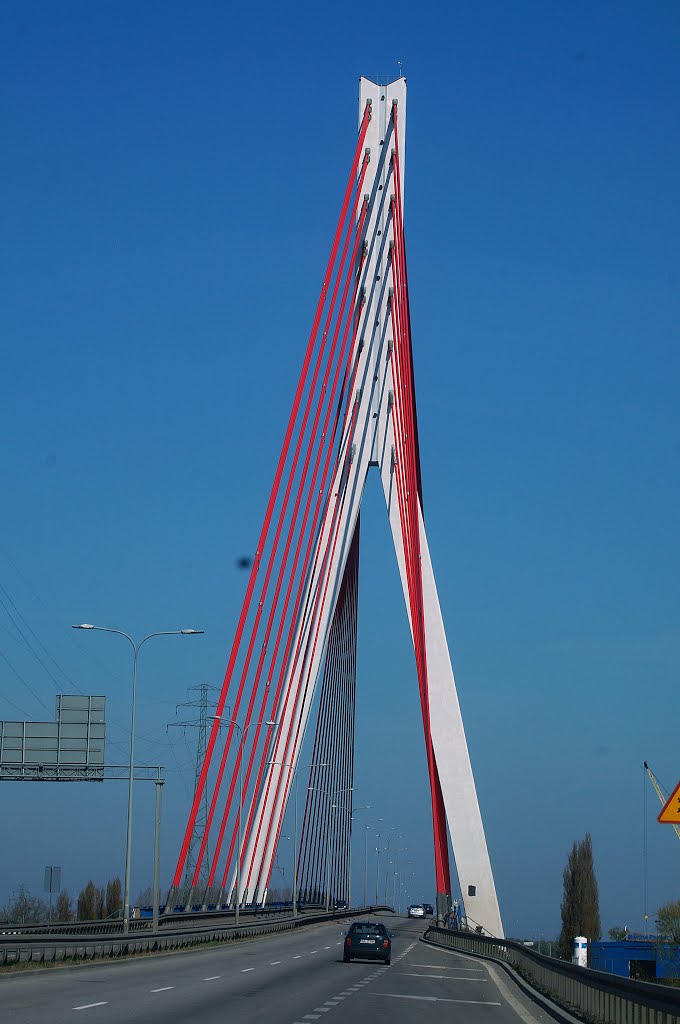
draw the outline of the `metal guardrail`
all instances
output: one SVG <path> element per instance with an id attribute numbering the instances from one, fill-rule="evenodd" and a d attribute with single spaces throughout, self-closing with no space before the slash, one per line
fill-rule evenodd
<path id="1" fill-rule="evenodd" d="M 236 925 L 210 922 L 200 928 L 188 929 L 165 928 L 156 932 L 148 931 L 125 936 L 105 934 L 24 937 L 20 935 L 0 935 L 0 967 L 26 963 L 50 963 L 71 960 L 90 960 L 102 957 L 116 958 L 138 953 L 158 952 L 209 943 L 222 943 L 275 932 L 291 930 L 308 925 L 359 916 L 379 911 L 392 911 L 391 907 L 377 905 L 332 913 L 310 914 L 281 918 L 271 914 L 264 920 Z"/>
<path id="2" fill-rule="evenodd" d="M 466 932 L 430 927 L 425 934 L 425 940 L 433 944 L 496 960 L 512 967 L 538 990 L 563 1007 L 589 1019 L 617 1024 L 680 1024 L 680 990 L 649 982 L 636 981 L 607 973 L 577 966 L 536 952 L 518 942 L 498 939 Z"/>
<path id="3" fill-rule="evenodd" d="M 123 917 L 113 920 L 80 921 L 67 923 L 45 923 L 37 925 L 27 925 L 0 923 L 0 941 L 5 935 L 18 936 L 37 936 L 54 935 L 73 936 L 87 934 L 111 934 L 123 932 Z M 217 911 L 184 911 L 160 915 L 159 927 L 176 924 L 233 919 L 234 915 L 233 908 Z M 240 910 L 240 917 L 266 917 L 291 915 L 291 906 L 247 907 Z M 130 931 L 152 931 L 153 922 L 151 917 L 130 919 L 129 925 Z M 307 905 L 306 910 L 319 912 L 321 904 Z"/>

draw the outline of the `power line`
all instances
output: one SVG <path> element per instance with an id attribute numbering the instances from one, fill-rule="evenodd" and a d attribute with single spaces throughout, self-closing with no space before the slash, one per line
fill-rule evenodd
<path id="1" fill-rule="evenodd" d="M 19 618 L 47 657 L 61 674 L 79 694 L 84 695 L 75 682 L 53 657 L 32 628 L 4 586 L 0 582 L 0 590 L 12 607 Z M 42 659 L 37 653 L 1 597 L 0 603 L 30 651 L 58 688 L 62 688 L 63 684 L 57 680 Z"/>
<path id="2" fill-rule="evenodd" d="M 30 685 L 20 674 L 14 667 L 4 653 L 0 649 L 0 656 L 6 663 L 17 678 L 31 694 L 36 701 L 38 701 L 47 712 L 50 713 L 49 709 L 42 699 L 33 689 Z"/>
<path id="3" fill-rule="evenodd" d="M 197 728 L 198 734 L 195 763 L 195 775 L 194 792 L 196 792 L 206 752 L 208 725 L 208 711 L 211 703 L 209 697 L 210 693 L 219 693 L 219 688 L 209 684 L 200 684 L 189 688 L 187 692 L 198 691 L 199 695 L 197 699 L 184 701 L 176 706 L 176 715 L 180 708 L 198 710 L 198 717 L 187 720 L 168 723 L 167 727 Z M 206 828 L 208 813 L 207 788 L 205 788 L 198 810 L 188 851 L 185 869 L 185 881 L 190 885 L 195 866 L 197 848 L 199 848 Z M 203 869 L 207 878 L 210 873 L 210 854 L 207 845 Z"/>

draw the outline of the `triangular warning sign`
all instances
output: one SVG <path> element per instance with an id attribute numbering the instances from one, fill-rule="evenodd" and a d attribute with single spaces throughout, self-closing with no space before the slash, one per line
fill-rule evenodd
<path id="1" fill-rule="evenodd" d="M 680 781 L 658 816 L 658 822 L 663 823 L 680 824 Z"/>

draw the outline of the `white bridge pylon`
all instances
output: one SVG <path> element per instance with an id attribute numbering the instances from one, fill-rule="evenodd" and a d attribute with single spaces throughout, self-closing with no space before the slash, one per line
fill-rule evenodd
<path id="1" fill-rule="evenodd" d="M 327 647 L 329 632 L 344 574 L 369 469 L 374 466 L 380 473 L 414 644 L 416 637 L 409 594 L 408 539 L 404 535 L 395 477 L 398 444 L 395 438 L 395 413 L 399 414 L 399 389 L 395 374 L 393 324 L 389 305 L 394 288 L 391 253 L 396 238 L 390 202 L 396 192 L 403 208 L 403 191 L 395 187 L 392 153 L 398 152 L 401 189 L 404 181 L 406 82 L 403 77 L 385 86 L 360 78 L 359 112 L 360 122 L 368 100 L 372 108 L 365 143 L 371 154 L 362 189 L 366 196 L 364 260 L 360 272 L 360 294 L 364 296 L 358 312 L 356 376 L 343 436 L 339 440 L 336 466 L 303 595 L 284 681 L 283 696 L 296 695 L 278 703 L 277 724 L 263 785 L 256 797 L 253 819 L 259 826 L 248 831 L 243 843 L 239 901 L 265 898 L 280 828 Z M 417 502 L 420 548 L 421 593 L 431 746 L 467 918 L 488 933 L 502 938 L 503 928 L 426 535 L 420 498 L 411 494 Z M 439 850 L 446 865 L 438 875 L 438 897 L 448 895 L 448 849 Z M 393 104 L 398 110 L 397 139 L 393 138 Z M 446 846 L 445 827 L 442 823 L 439 839 Z M 235 873 L 229 890 L 234 895 Z"/>

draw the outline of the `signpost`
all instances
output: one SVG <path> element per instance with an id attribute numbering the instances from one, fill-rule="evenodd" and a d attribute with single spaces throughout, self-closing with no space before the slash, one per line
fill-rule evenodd
<path id="1" fill-rule="evenodd" d="M 105 696 L 57 695 L 55 720 L 50 722 L 0 721 L 0 781 L 104 781 L 105 719 Z"/>
<path id="2" fill-rule="evenodd" d="M 49 893 L 49 921 L 52 921 L 52 894 L 61 890 L 61 867 L 49 865 L 45 867 L 44 882 L 44 891 Z"/>
<path id="3" fill-rule="evenodd" d="M 663 807 L 658 817 L 659 823 L 665 823 L 677 825 L 680 824 L 680 781 Z"/>

